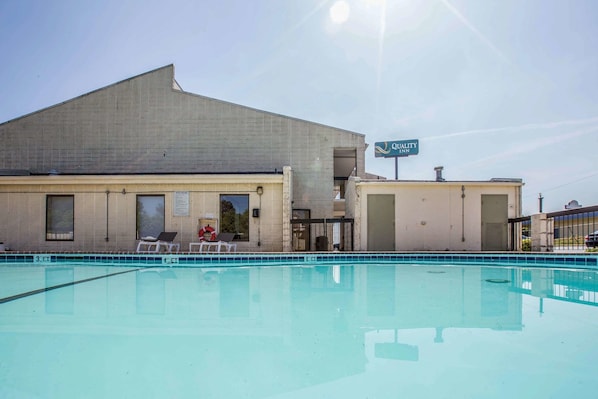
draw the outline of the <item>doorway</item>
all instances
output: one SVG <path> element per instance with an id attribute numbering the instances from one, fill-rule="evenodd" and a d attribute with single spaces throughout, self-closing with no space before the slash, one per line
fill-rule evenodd
<path id="1" fill-rule="evenodd" d="M 481 195 L 481 247 L 482 251 L 504 251 L 508 250 L 508 195 Z"/>
<path id="2" fill-rule="evenodd" d="M 292 224 L 292 237 L 293 251 L 311 251 L 311 244 L 310 223 L 298 223 L 296 224 Z M 309 209 L 292 209 L 292 219 L 294 220 L 298 219 L 303 220 L 309 220 L 311 216 Z"/>
<path id="3" fill-rule="evenodd" d="M 367 247 L 369 251 L 395 251 L 395 194 L 369 194 L 367 197 Z"/>

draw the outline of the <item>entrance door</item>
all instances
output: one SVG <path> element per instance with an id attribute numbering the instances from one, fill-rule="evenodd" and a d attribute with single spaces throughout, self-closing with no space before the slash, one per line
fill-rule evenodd
<path id="1" fill-rule="evenodd" d="M 301 223 L 302 224 L 292 224 L 292 235 L 293 251 L 310 251 L 311 249 L 310 225 Z M 292 219 L 310 219 L 310 210 L 306 209 L 292 209 Z"/>
<path id="2" fill-rule="evenodd" d="M 508 250 L 508 236 L 507 232 L 508 220 L 508 195 L 481 195 L 481 224 L 481 249 L 484 251 L 503 251 Z"/>
<path id="3" fill-rule="evenodd" d="M 395 196 L 392 194 L 371 194 L 367 196 L 367 248 L 371 251 L 395 251 Z"/>

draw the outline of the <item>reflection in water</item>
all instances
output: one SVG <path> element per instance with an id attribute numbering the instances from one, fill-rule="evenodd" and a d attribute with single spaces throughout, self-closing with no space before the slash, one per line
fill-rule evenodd
<path id="1" fill-rule="evenodd" d="M 417 346 L 399 343 L 398 340 L 398 332 L 396 329 L 394 332 L 394 342 L 390 343 L 384 342 L 375 344 L 375 356 L 381 358 L 391 359 L 396 360 L 402 360 L 415 361 L 419 360 L 419 349 Z"/>
<path id="2" fill-rule="evenodd" d="M 597 272 L 541 269 L 407 265 L 338 266 L 198 269 L 190 268 L 148 269 L 47 292 L 43 302 L 34 296 L 0 305 L 1 346 L 0 355 L 8 372 L 0 370 L 0 380 L 19 390 L 46 397 L 250 397 L 390 397 L 384 387 L 396 389 L 428 378 L 439 370 L 451 370 L 469 381 L 458 390 L 497 377 L 497 370 L 508 366 L 499 362 L 501 355 L 512 352 L 542 354 L 532 366 L 524 361 L 520 373 L 541 370 L 547 363 L 559 367 L 562 376 L 574 361 L 559 354 L 553 358 L 539 342 L 550 342 L 551 332 L 563 325 L 556 311 L 565 305 L 570 329 L 579 326 L 589 334 L 597 325 L 585 325 L 596 319 L 598 283 Z M 79 268 L 46 268 L 43 283 L 50 285 L 74 280 Z M 586 340 L 582 360 L 598 354 L 598 346 Z M 537 312 L 529 303 L 543 308 L 542 328 L 533 328 Z M 337 387 L 325 396 L 304 391 L 329 386 Z M 565 344 L 578 345 L 571 334 L 558 349 L 575 356 Z M 360 396 L 358 387 L 375 383 L 378 395 L 368 391 Z M 585 388 L 585 370 L 576 370 L 579 389 Z M 98 391 L 86 392 L 84 386 L 92 380 Z M 52 383 L 57 380 L 75 381 L 62 387 Z M 536 297 L 549 302 L 551 306 L 540 305 Z M 434 391 L 427 396 L 447 397 Z M 384 370 L 393 370 L 386 380 Z M 286 396 L 298 390 L 302 395 Z"/>
<path id="3" fill-rule="evenodd" d="M 138 314 L 164 314 L 165 310 L 165 301 L 166 297 L 165 290 L 165 279 L 160 270 L 158 269 L 148 269 L 139 271 L 136 275 L 136 308 Z"/>
<path id="4" fill-rule="evenodd" d="M 230 269 L 220 273 L 220 317 L 248 317 L 250 314 L 250 292 L 249 277 L 250 273 L 249 269 Z"/>
<path id="5" fill-rule="evenodd" d="M 395 275 L 396 267 L 389 267 L 367 268 L 367 274 L 366 278 L 367 286 L 367 316 L 390 316 L 395 314 L 395 308 L 396 298 L 395 294 L 396 286 Z"/>
<path id="6" fill-rule="evenodd" d="M 511 271 L 512 270 L 500 268 L 482 268 L 481 299 L 481 311 L 483 316 L 489 317 L 507 315 L 509 311 L 509 303 L 508 299 L 509 288 L 508 284 Z"/>
<path id="7" fill-rule="evenodd" d="M 74 309 L 74 285 L 68 285 L 59 289 L 51 290 L 45 292 L 45 311 L 49 314 L 72 314 Z M 50 267 L 45 270 L 45 287 L 51 287 L 74 282 L 74 271 L 73 267 Z"/>

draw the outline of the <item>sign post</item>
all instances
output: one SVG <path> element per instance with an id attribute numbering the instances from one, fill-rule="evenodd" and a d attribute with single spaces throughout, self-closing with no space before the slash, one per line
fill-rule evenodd
<path id="1" fill-rule="evenodd" d="M 398 180 L 398 157 L 406 157 L 410 155 L 417 155 L 419 152 L 419 139 L 413 139 L 409 140 L 377 142 L 375 142 L 375 157 L 381 157 L 388 158 L 395 157 L 395 180 Z"/>

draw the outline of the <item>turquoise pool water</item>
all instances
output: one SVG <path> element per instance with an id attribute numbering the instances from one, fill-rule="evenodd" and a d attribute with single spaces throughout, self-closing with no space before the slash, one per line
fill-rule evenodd
<path id="1" fill-rule="evenodd" d="M 598 364 L 598 271 L 592 268 L 571 268 L 559 266 L 449 264 L 344 262 L 340 264 L 312 263 L 249 266 L 195 267 L 191 265 L 130 263 L 104 265 L 36 259 L 37 263 L 19 262 L 0 264 L 0 398 L 457 398 L 531 398 L 594 397 Z"/>

